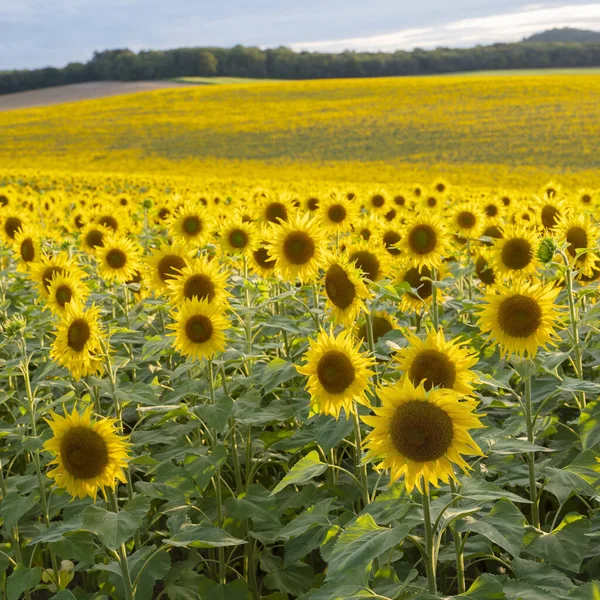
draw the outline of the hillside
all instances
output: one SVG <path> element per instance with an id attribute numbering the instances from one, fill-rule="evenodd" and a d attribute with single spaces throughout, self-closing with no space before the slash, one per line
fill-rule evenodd
<path id="1" fill-rule="evenodd" d="M 596 31 L 570 28 L 556 28 L 535 34 L 527 38 L 523 39 L 523 42 L 530 43 L 530 42 L 539 43 L 600 43 L 600 32 Z"/>
<path id="2" fill-rule="evenodd" d="M 187 87 L 46 107 L 0 113 L 0 167 L 60 168 L 85 171 L 155 172 L 255 177 L 277 179 L 305 178 L 395 181 L 402 173 L 431 178 L 431 172 L 459 172 L 473 180 L 490 182 L 495 178 L 530 181 L 561 171 L 592 174 L 600 165 L 596 142 L 600 137 L 597 102 L 600 92 L 600 75 L 554 76 L 530 77 L 471 76 L 345 80 Z"/>

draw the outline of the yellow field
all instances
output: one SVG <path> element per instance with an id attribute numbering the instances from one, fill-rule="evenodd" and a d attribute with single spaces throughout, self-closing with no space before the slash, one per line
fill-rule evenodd
<path id="1" fill-rule="evenodd" d="M 473 76 L 339 80 L 182 88 L 55 106 L 0 113 L 0 169 L 33 167 L 63 171 L 128 172 L 283 180 L 305 179 L 388 182 L 422 180 L 442 175 L 457 183 L 477 185 L 517 185 L 537 188 L 552 176 L 570 185 L 589 185 L 600 162 L 596 147 L 600 132 L 596 101 L 600 95 L 600 75 L 563 76 L 552 75 L 531 77 Z"/>

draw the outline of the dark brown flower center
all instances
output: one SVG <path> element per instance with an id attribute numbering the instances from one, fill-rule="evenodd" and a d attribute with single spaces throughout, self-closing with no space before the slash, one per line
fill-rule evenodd
<path id="1" fill-rule="evenodd" d="M 508 197 L 506 196 L 502 198 L 502 202 L 505 207 L 509 206 L 511 202 L 511 199 Z"/>
<path id="2" fill-rule="evenodd" d="M 98 219 L 98 223 L 107 227 L 113 230 L 113 231 L 117 231 L 119 226 L 117 220 L 113 217 L 109 215 L 104 215 L 106 216 L 103 216 Z"/>
<path id="3" fill-rule="evenodd" d="M 101 230 L 91 229 L 86 235 L 86 242 L 87 246 L 91 248 L 102 247 L 104 243 L 104 234 Z"/>
<path id="4" fill-rule="evenodd" d="M 441 408 L 429 402 L 416 400 L 405 403 L 398 407 L 391 420 L 390 427 L 390 435 L 394 446 L 399 453 L 410 460 L 417 462 L 427 462 L 441 458 L 451 446 L 453 440 L 454 428 L 452 420 L 448 414 Z"/>
<path id="5" fill-rule="evenodd" d="M 265 212 L 265 217 L 268 222 L 277 223 L 281 220 L 286 222 L 288 218 L 288 213 L 286 208 L 284 204 L 279 202 L 272 202 L 267 205 Z"/>
<path id="6" fill-rule="evenodd" d="M 508 268 L 512 270 L 519 270 L 523 269 L 529 265 L 533 258 L 533 250 L 529 241 L 523 238 L 514 238 L 507 241 L 502 248 L 501 255 L 502 263 Z"/>
<path id="7" fill-rule="evenodd" d="M 374 208 L 380 208 L 384 205 L 385 201 L 385 199 L 382 195 L 378 194 L 375 194 L 371 199 L 371 203 Z"/>
<path id="8" fill-rule="evenodd" d="M 384 216 L 385 220 L 389 222 L 393 221 L 395 218 L 397 214 L 396 210 L 394 209 L 390 209 Z"/>
<path id="9" fill-rule="evenodd" d="M 384 317 L 377 315 L 372 316 L 373 339 L 373 343 L 377 343 L 378 340 L 394 328 L 393 327 L 392 323 Z M 360 327 L 358 333 L 358 337 L 364 340 L 368 340 L 367 325 L 365 321 Z"/>
<path id="10" fill-rule="evenodd" d="M 591 201 L 591 196 L 588 194 L 583 194 L 581 198 L 582 203 L 587 204 L 589 204 Z"/>
<path id="11" fill-rule="evenodd" d="M 33 240 L 31 238 L 27 238 L 21 242 L 20 251 L 21 258 L 25 262 L 30 262 L 34 260 L 35 256 L 35 249 Z"/>
<path id="12" fill-rule="evenodd" d="M 405 206 L 406 202 L 406 200 L 404 196 L 400 195 L 398 197 L 397 195 L 394 199 L 395 204 L 399 205 L 400 206 Z"/>
<path id="13" fill-rule="evenodd" d="M 577 250 L 587 248 L 588 242 L 586 231 L 583 228 L 575 226 L 570 228 L 567 232 L 566 239 L 569 245 L 568 245 L 567 249 L 569 253 L 573 258 L 576 256 Z M 583 256 L 579 258 L 583 258 Z"/>
<path id="14" fill-rule="evenodd" d="M 0 195 L 0 206 L 2 206 L 3 207 L 8 205 L 8 197 L 4 195 Z"/>
<path id="15" fill-rule="evenodd" d="M 325 287 L 328 298 L 337 308 L 344 309 L 351 305 L 356 295 L 355 287 L 344 269 L 339 264 L 332 264 L 329 268 L 325 276 Z"/>
<path id="16" fill-rule="evenodd" d="M 412 229 L 409 234 L 409 244 L 411 249 L 417 254 L 424 255 L 431 253 L 435 249 L 437 242 L 437 237 L 433 228 L 428 225 L 418 225 Z"/>
<path id="17" fill-rule="evenodd" d="M 206 342 L 211 338 L 213 331 L 213 326 L 211 321 L 207 316 L 201 315 L 194 315 L 187 320 L 185 327 L 186 336 L 191 342 L 200 344 Z"/>
<path id="18" fill-rule="evenodd" d="M 499 239 L 503 237 L 500 228 L 494 225 L 488 227 L 483 231 L 483 236 L 488 237 L 495 239 Z M 483 242 L 484 245 L 489 246 L 493 245 L 493 242 Z"/>
<path id="19" fill-rule="evenodd" d="M 184 218 L 182 225 L 182 229 L 186 235 L 191 236 L 195 236 L 202 231 L 202 222 L 200 218 L 196 215 L 192 215 Z"/>
<path id="20" fill-rule="evenodd" d="M 316 198 L 312 197 L 307 200 L 307 207 L 311 212 L 317 210 L 319 205 L 319 200 Z"/>
<path id="21" fill-rule="evenodd" d="M 161 280 L 165 282 L 178 276 L 180 272 L 186 266 L 186 262 L 181 256 L 168 254 L 161 258 L 158 264 L 158 273 Z"/>
<path id="22" fill-rule="evenodd" d="M 42 275 L 42 282 L 47 293 L 52 282 L 52 278 L 57 274 L 63 274 L 66 272 L 62 268 L 54 266 L 48 266 L 44 271 Z"/>
<path id="23" fill-rule="evenodd" d="M 446 187 L 444 183 L 440 182 L 436 185 L 436 191 L 440 192 L 438 193 L 442 193 L 445 191 Z"/>
<path id="24" fill-rule="evenodd" d="M 350 259 L 349 257 L 350 262 L 355 262 L 356 266 L 360 269 L 369 280 L 376 281 L 379 279 L 380 271 L 380 262 L 376 255 L 367 250 L 360 250 L 351 254 Z"/>
<path id="25" fill-rule="evenodd" d="M 71 323 L 67 332 L 68 346 L 73 350 L 80 353 L 84 348 L 90 337 L 91 332 L 89 325 L 86 320 L 82 318 L 78 318 Z"/>
<path id="26" fill-rule="evenodd" d="M 393 247 L 400 241 L 401 237 L 397 232 L 393 231 L 386 231 L 383 236 L 383 242 L 387 252 L 393 256 L 396 256 L 400 255 L 401 251 L 399 248 Z"/>
<path id="27" fill-rule="evenodd" d="M 437 204 L 437 199 L 434 197 L 429 197 L 427 200 L 427 205 L 432 208 L 436 206 Z"/>
<path id="28" fill-rule="evenodd" d="M 114 248 L 109 250 L 106 256 L 106 261 L 111 268 L 116 269 L 120 269 L 126 266 L 127 260 L 127 255 L 121 249 Z"/>
<path id="29" fill-rule="evenodd" d="M 158 215 L 159 219 L 164 220 L 171 214 L 171 212 L 168 208 L 164 207 L 163 207 L 158 211 Z"/>
<path id="30" fill-rule="evenodd" d="M 59 305 L 63 307 L 71 300 L 73 293 L 71 289 L 68 285 L 62 285 L 57 288 L 55 295 L 56 300 Z"/>
<path id="31" fill-rule="evenodd" d="M 74 221 L 73 221 L 77 229 L 81 229 L 84 225 L 84 222 L 82 216 L 78 214 L 78 215 L 75 216 Z"/>
<path id="32" fill-rule="evenodd" d="M 448 388 L 452 388 L 456 380 L 456 368 L 453 362 L 449 358 L 447 354 L 434 349 L 430 349 L 419 352 L 412 362 L 408 375 L 413 384 L 417 386 L 424 380 L 424 386 L 427 391 L 435 387 Z"/>
<path id="33" fill-rule="evenodd" d="M 498 309 L 498 322 L 501 329 L 507 334 L 513 337 L 526 338 L 532 335 L 538 330 L 542 323 L 542 311 L 538 302 L 533 298 L 517 294 L 517 295 L 509 297 L 502 301 Z"/>
<path id="34" fill-rule="evenodd" d="M 230 230 L 228 238 L 230 245 L 234 248 L 238 249 L 242 249 L 246 247 L 248 243 L 248 235 L 244 230 L 240 229 L 235 229 L 231 231 Z"/>
<path id="35" fill-rule="evenodd" d="M 552 205 L 545 205 L 542 209 L 541 213 L 541 217 L 543 226 L 547 229 L 553 228 L 556 224 L 560 215 L 560 213 L 558 209 Z"/>
<path id="36" fill-rule="evenodd" d="M 495 203 L 491 203 L 486 205 L 484 209 L 485 211 L 486 216 L 490 217 L 494 217 L 497 216 L 498 212 L 498 208 Z"/>
<path id="37" fill-rule="evenodd" d="M 215 298 L 215 287 L 214 283 L 210 277 L 204 274 L 194 274 L 187 279 L 184 285 L 183 292 L 185 298 L 190 299 L 197 297 L 199 300 L 206 299 L 210 302 Z"/>
<path id="38" fill-rule="evenodd" d="M 274 268 L 275 262 L 271 260 L 268 252 L 265 247 L 261 247 L 253 252 L 253 256 L 257 264 L 261 267 L 269 270 Z"/>
<path id="39" fill-rule="evenodd" d="M 23 223 L 21 219 L 17 217 L 8 217 L 4 224 L 4 229 L 6 234 L 10 239 L 14 239 L 16 232 L 22 227 Z"/>
<path id="40" fill-rule="evenodd" d="M 310 261 L 314 256 L 316 248 L 313 238 L 305 232 L 301 231 L 293 231 L 286 236 L 283 245 L 283 252 L 287 260 L 294 265 L 302 265 Z"/>
<path id="41" fill-rule="evenodd" d="M 407 270 L 404 276 L 404 281 L 408 283 L 416 292 L 419 297 L 424 300 L 428 298 L 432 295 L 432 283 L 424 277 L 431 278 L 431 271 L 425 266 L 420 273 L 416 266 Z"/>
<path id="42" fill-rule="evenodd" d="M 337 350 L 329 350 L 323 354 L 317 365 L 317 377 L 322 387 L 330 394 L 342 394 L 347 388 L 351 386 L 355 379 L 355 370 L 351 361 L 345 353 Z"/>
<path id="43" fill-rule="evenodd" d="M 464 229 L 470 229 L 474 227 L 476 223 L 476 217 L 472 212 L 468 211 L 463 211 L 458 214 L 457 219 L 458 226 Z"/>
<path id="44" fill-rule="evenodd" d="M 362 239 L 368 241 L 372 235 L 370 229 L 366 228 L 362 228 L 359 233 Z"/>
<path id="45" fill-rule="evenodd" d="M 109 454 L 107 445 L 101 435 L 87 427 L 80 426 L 69 429 L 60 441 L 60 457 L 66 471 L 76 479 L 89 479 L 97 477 L 103 474 L 109 462 Z"/>
<path id="46" fill-rule="evenodd" d="M 344 206 L 340 204 L 334 204 L 328 208 L 327 214 L 330 220 L 334 223 L 338 224 L 343 222 L 346 218 L 347 212 Z"/>
<path id="47" fill-rule="evenodd" d="M 493 285 L 495 282 L 495 276 L 493 270 L 489 266 L 485 258 L 481 256 L 476 259 L 475 268 L 477 275 L 482 282 L 487 285 Z"/>

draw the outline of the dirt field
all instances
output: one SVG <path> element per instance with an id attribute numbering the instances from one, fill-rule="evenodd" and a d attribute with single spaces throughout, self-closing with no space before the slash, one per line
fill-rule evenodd
<path id="1" fill-rule="evenodd" d="M 0 95 L 0 111 L 72 102 L 81 100 L 128 94 L 172 87 L 190 86 L 189 84 L 167 81 L 152 81 L 130 82 L 107 81 L 105 82 L 93 82 L 61 86 L 4 95 Z"/>

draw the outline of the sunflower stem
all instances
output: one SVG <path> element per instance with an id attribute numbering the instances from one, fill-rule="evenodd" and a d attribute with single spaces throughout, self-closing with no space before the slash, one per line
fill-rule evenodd
<path id="1" fill-rule="evenodd" d="M 437 595 L 436 573 L 436 559 L 434 549 L 434 535 L 431 518 L 430 497 L 429 486 L 426 481 L 424 484 L 424 491 L 422 495 L 422 503 L 424 523 L 425 533 L 425 562 L 429 593 L 433 595 Z"/>
<path id="2" fill-rule="evenodd" d="M 373 368 L 374 373 L 373 378 L 373 382 L 376 388 L 379 384 L 379 377 L 378 366 L 376 361 L 375 352 L 374 334 L 373 327 L 373 321 L 371 312 L 367 311 L 365 314 L 368 346 L 372 356 L 375 361 Z"/>
<path id="3" fill-rule="evenodd" d="M 436 281 L 437 279 L 437 269 L 433 268 L 431 270 L 432 293 L 431 316 L 432 324 L 435 331 L 437 332 L 439 328 L 439 321 L 437 291 Z"/>
<path id="4" fill-rule="evenodd" d="M 124 543 L 121 545 L 117 554 L 119 565 L 121 570 L 125 594 L 125 600 L 134 600 L 135 596 L 132 583 L 131 576 L 127 559 L 127 551 Z M 108 490 L 107 493 L 111 503 L 112 511 L 117 514 L 119 513 L 119 508 L 115 490 Z"/>
<path id="5" fill-rule="evenodd" d="M 456 575 L 458 590 L 458 594 L 463 594 L 466 590 L 465 572 L 464 551 L 461 534 L 456 531 L 454 527 L 451 527 L 451 531 L 453 536 L 455 548 L 456 560 L 456 567 L 457 575 Z M 450 477 L 450 484 L 451 494 L 454 499 L 457 495 L 457 493 L 455 481 Z"/>
<path id="6" fill-rule="evenodd" d="M 362 438 L 360 428 L 360 422 L 358 412 L 358 407 L 355 401 L 353 407 L 354 434 L 355 440 L 355 468 L 360 482 L 364 508 L 368 506 L 370 502 L 366 465 L 361 463 L 361 458 Z"/>
<path id="7" fill-rule="evenodd" d="M 527 455 L 527 459 L 529 475 L 530 499 L 532 504 L 531 507 L 531 525 L 539 530 L 540 522 L 538 501 L 535 462 L 534 453 L 530 452 Z M 534 430 L 531 391 L 531 378 L 530 376 L 525 379 L 524 385 L 525 389 L 524 408 L 528 443 L 534 444 Z"/>

